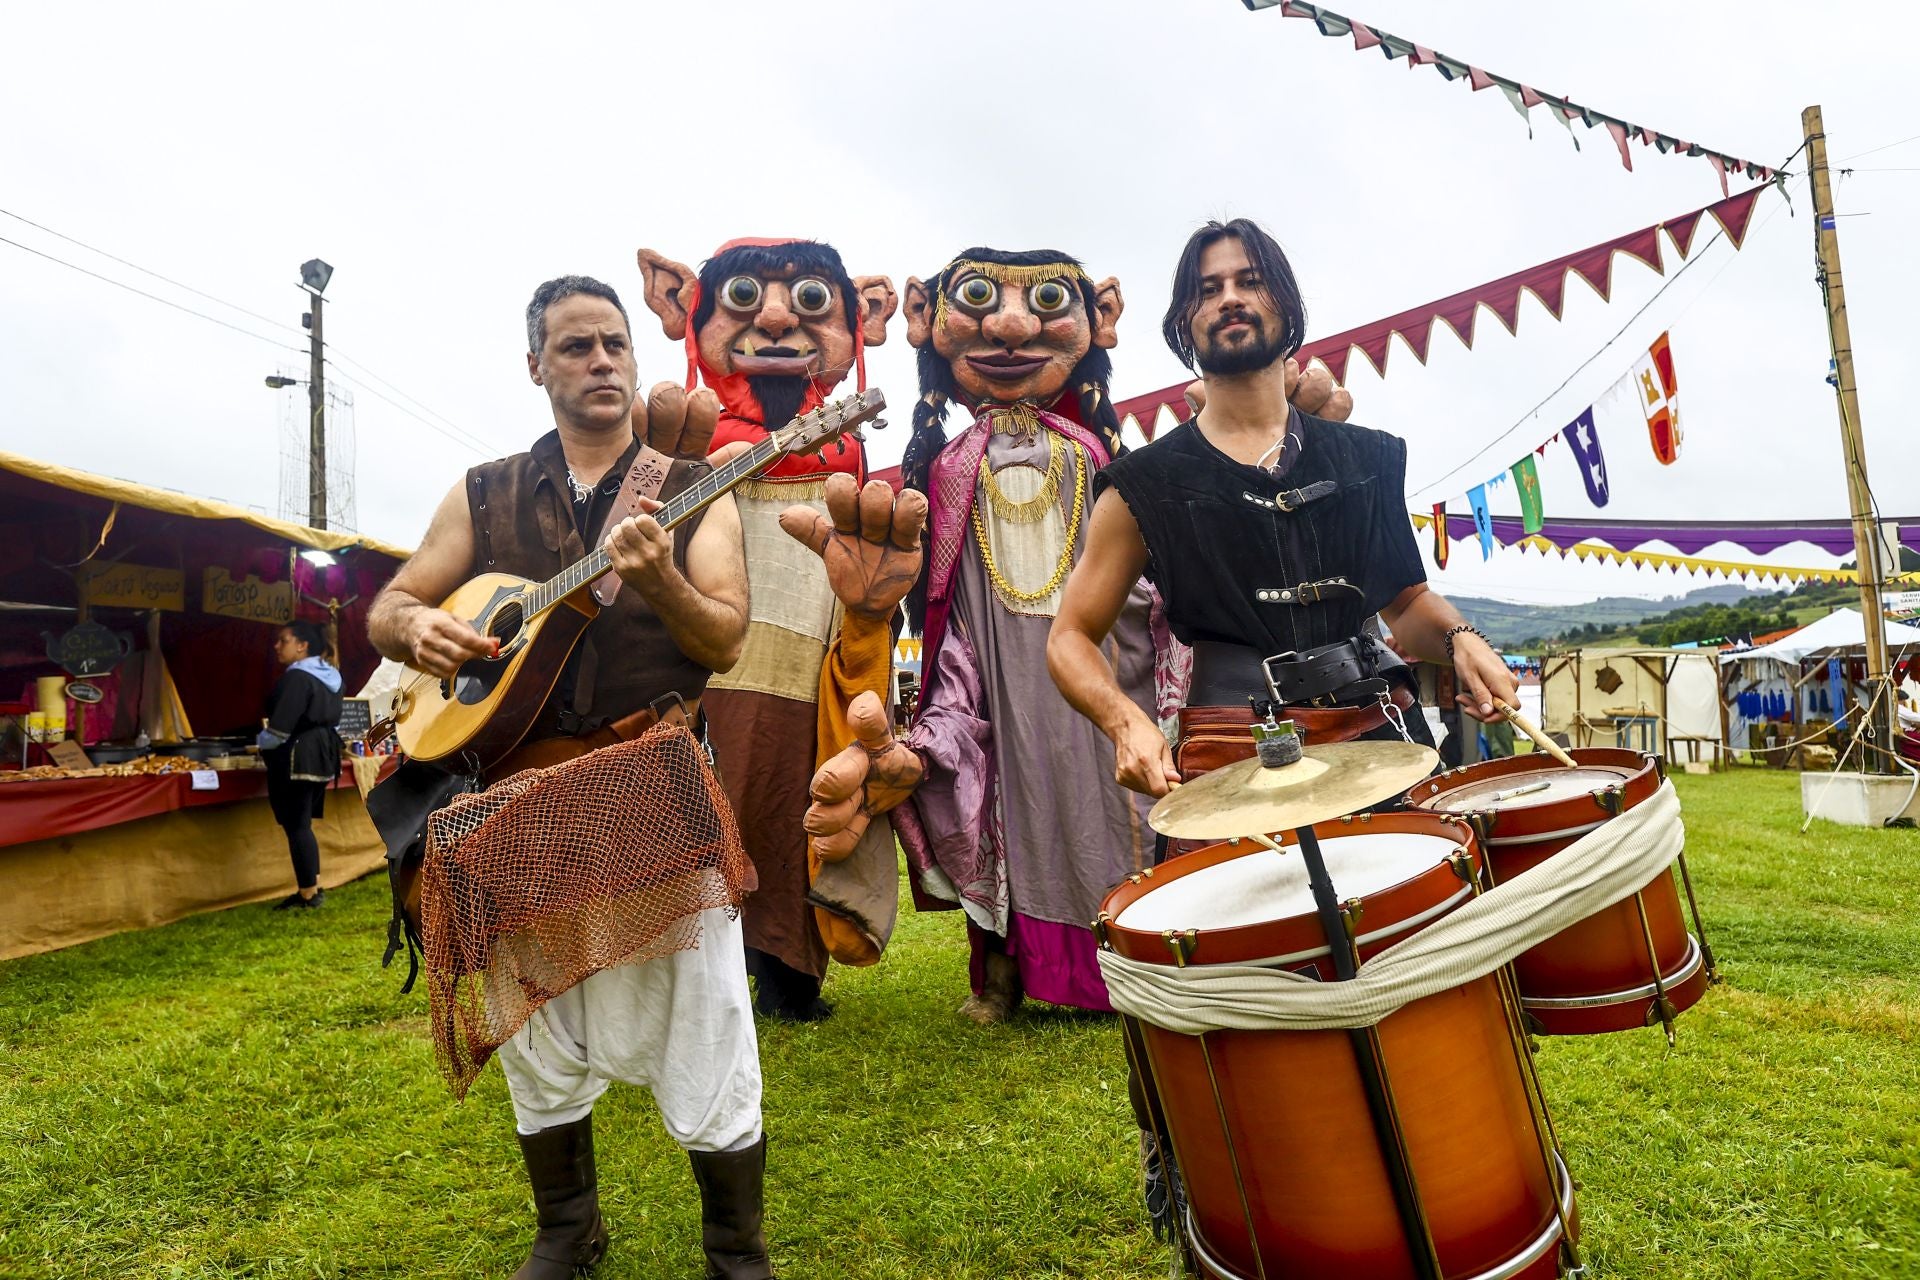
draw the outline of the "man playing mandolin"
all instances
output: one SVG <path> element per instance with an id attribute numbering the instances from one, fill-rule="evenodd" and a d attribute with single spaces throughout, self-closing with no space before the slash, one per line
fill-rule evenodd
<path id="1" fill-rule="evenodd" d="M 709 676 L 736 663 L 747 629 L 747 584 L 740 524 L 732 498 L 724 495 L 668 532 L 650 514 L 713 471 L 703 462 L 675 456 L 680 439 L 710 437 L 719 405 L 712 395 L 662 383 L 638 409 L 629 321 L 613 289 L 593 279 L 569 275 L 540 285 L 527 309 L 529 375 L 549 396 L 555 428 L 522 453 L 475 467 L 442 500 L 418 549 L 376 600 L 369 616 L 370 637 L 383 654 L 446 681 L 502 643 L 435 605 L 479 573 L 513 574 L 538 581 L 560 574 L 598 543 L 605 546 L 618 589 L 586 626 L 518 749 L 487 770 L 488 782 L 633 738 L 661 719 L 693 714 Z M 538 1214 L 538 1235 L 515 1280 L 560 1280 L 600 1261 L 609 1239 L 597 1205 L 592 1106 L 612 1078 L 650 1086 L 669 1134 L 689 1153 L 703 1203 L 703 1240 L 709 1276 L 759 1280 L 772 1276 L 761 1228 L 765 1143 L 761 1125 L 761 1077 L 735 896 L 732 909 L 701 909 L 693 945 L 658 958 L 599 969 L 544 1003 L 499 1048 Z M 556 846 L 589 838 L 561 817 L 552 836 Z"/>

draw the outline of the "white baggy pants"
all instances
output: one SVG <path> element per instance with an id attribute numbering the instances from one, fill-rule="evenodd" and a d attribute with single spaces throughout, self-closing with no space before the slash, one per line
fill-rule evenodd
<path id="1" fill-rule="evenodd" d="M 761 1136 L 761 1080 L 756 1035 L 745 969 L 742 925 L 722 908 L 701 912 L 702 939 L 696 948 L 595 973 L 538 1009 L 498 1053 L 514 1107 L 518 1131 L 524 1135 L 583 1119 L 613 1079 L 649 1087 L 669 1135 L 684 1149 L 727 1152 L 749 1146 Z"/>

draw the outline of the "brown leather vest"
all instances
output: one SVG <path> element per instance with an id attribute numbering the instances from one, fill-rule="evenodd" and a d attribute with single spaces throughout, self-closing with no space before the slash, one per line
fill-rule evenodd
<path id="1" fill-rule="evenodd" d="M 565 459 L 556 430 L 539 439 L 528 452 L 472 467 L 467 474 L 466 489 L 475 542 L 474 574 L 497 571 L 543 582 L 587 554 L 575 525 Z M 681 653 L 660 618 L 634 588 L 624 585 L 615 600 L 590 623 L 581 642 L 571 710 L 590 719 L 609 720 L 632 714 L 670 692 L 690 701 L 702 693 L 712 672 Z M 664 502 L 710 471 L 704 462 L 675 459 L 658 496 Z M 685 521 L 674 530 L 675 564 L 685 573 L 688 546 L 705 512 Z M 559 730 L 549 721 L 558 708 L 550 704 L 528 738 L 552 737 Z"/>

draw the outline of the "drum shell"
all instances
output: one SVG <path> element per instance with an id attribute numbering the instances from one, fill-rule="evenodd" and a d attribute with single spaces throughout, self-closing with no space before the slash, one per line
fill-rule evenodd
<path id="1" fill-rule="evenodd" d="M 1654 983 L 1647 942 L 1650 933 L 1661 976 L 1674 979 L 1666 994 L 1676 1013 L 1693 1005 L 1704 991 L 1708 978 L 1686 924 L 1670 867 L 1657 874 L 1638 893 L 1578 922 L 1517 957 L 1513 965 L 1523 1005 L 1538 1030 L 1547 1034 L 1591 1034 L 1642 1027 L 1656 1017 L 1651 995 L 1637 994 Z M 1470 820 L 1479 836 L 1490 879 L 1498 884 L 1542 864 L 1612 818 L 1650 799 L 1664 782 L 1658 758 L 1619 748 L 1583 748 L 1569 752 L 1578 764 L 1624 771 L 1620 785 L 1546 803 L 1452 814 Z M 1564 767 L 1535 756 L 1516 756 L 1464 766 L 1418 784 L 1405 795 L 1406 802 L 1418 810 L 1436 813 L 1453 790 L 1498 778 L 1516 782 Z"/>
<path id="2" fill-rule="evenodd" d="M 1353 1280 L 1410 1280 L 1416 1274 L 1372 1122 L 1349 1031 L 1220 1031 L 1192 1037 L 1140 1023 L 1137 1030 L 1188 1193 L 1205 1273 L 1218 1276 L 1336 1275 Z M 1376 1028 L 1385 1070 L 1437 1251 L 1449 1280 L 1490 1272 L 1545 1237 L 1550 1243 L 1534 1262 L 1509 1274 L 1541 1280 L 1557 1274 L 1556 1180 L 1543 1153 L 1546 1144 L 1528 1093 L 1515 1014 L 1497 973 L 1411 1003 Z M 1362 900 L 1363 959 L 1464 904 L 1473 888 L 1445 861 Z M 1188 965 L 1240 963 L 1326 949 L 1317 917 L 1309 913 L 1237 928 L 1195 930 L 1184 958 Z M 1113 920 L 1158 883 L 1255 851 L 1255 845 L 1212 845 L 1120 886 L 1107 898 L 1101 924 L 1109 946 L 1134 960 L 1173 965 L 1176 954 L 1161 933 L 1118 927 Z M 1314 829 L 1322 841 L 1374 832 L 1444 835 L 1472 860 L 1474 839 L 1466 825 L 1427 814 L 1391 814 L 1324 823 Z M 1286 964 L 1333 979 L 1325 955 Z M 1330 850 L 1330 871 L 1338 891 L 1340 866 Z M 1261 1252 L 1254 1257 L 1248 1217 Z"/>

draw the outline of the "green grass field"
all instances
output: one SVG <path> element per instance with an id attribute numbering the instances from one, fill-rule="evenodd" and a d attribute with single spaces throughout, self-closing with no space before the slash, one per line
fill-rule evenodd
<path id="1" fill-rule="evenodd" d="M 421 994 L 399 998 L 396 974 L 378 969 L 387 894 L 379 877 L 333 893 L 323 912 L 285 916 L 255 906 L 0 966 L 0 1275 L 11 1277 L 503 1277 L 521 1258 L 532 1217 L 500 1073 L 490 1066 L 465 1104 L 454 1104 L 433 1071 Z M 1542 1043 L 1542 1071 L 1578 1188 L 1589 1272 L 1596 1277 L 1920 1277 L 1920 832 L 1817 827 L 1802 838 L 1795 774 L 1744 770 L 1678 779 L 1701 902 L 1726 981 L 1681 1020 L 1677 1053 L 1653 1030 Z M 768 1233 L 783 1278 L 1160 1277 L 1169 1262 L 1136 1211 L 1134 1142 L 1116 1030 L 1108 1019 L 1037 1008 L 1002 1028 L 978 1029 L 955 1017 L 966 974 L 959 918 L 907 914 L 882 966 L 833 975 L 838 1014 L 824 1025 L 762 1027 L 770 1153 Z M 685 1158 L 668 1142 L 644 1093 L 616 1085 L 597 1117 L 603 1203 L 615 1235 L 605 1280 L 699 1277 L 696 1201 Z"/>

